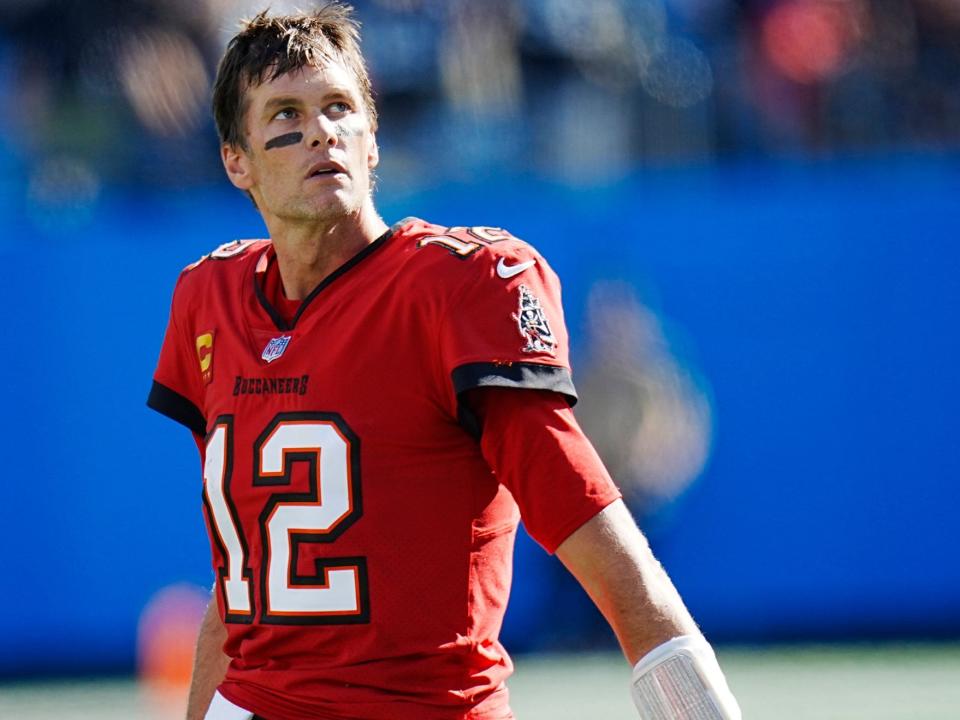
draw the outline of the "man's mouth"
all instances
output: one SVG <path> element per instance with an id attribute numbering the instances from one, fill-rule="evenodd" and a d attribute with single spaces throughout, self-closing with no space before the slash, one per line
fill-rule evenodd
<path id="1" fill-rule="evenodd" d="M 346 175 L 346 171 L 340 164 L 327 162 L 318 164 L 312 167 L 307 176 L 309 178 L 325 176 L 331 176 L 342 173 Z"/>

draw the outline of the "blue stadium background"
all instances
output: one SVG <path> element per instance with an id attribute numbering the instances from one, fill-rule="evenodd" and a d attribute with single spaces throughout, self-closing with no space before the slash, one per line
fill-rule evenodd
<path id="1" fill-rule="evenodd" d="M 697 361 L 712 386 L 717 423 L 714 455 L 702 477 L 662 513 L 652 530 L 655 548 L 709 635 L 730 640 L 956 634 L 960 629 L 960 569 L 954 556 L 959 543 L 956 422 L 960 251 L 955 240 L 960 170 L 954 161 L 900 157 L 880 162 L 747 166 L 641 174 L 604 193 L 616 214 L 577 193 L 518 178 L 492 186 L 459 186 L 400 200 L 381 199 L 388 218 L 417 213 L 447 224 L 498 222 L 538 244 L 565 281 L 565 300 L 576 338 L 588 277 L 617 277 L 655 286 L 662 311 L 694 338 Z M 72 228 L 41 228 L 9 203 L 3 208 L 6 327 L 4 436 L 8 460 L 3 503 L 6 590 L 0 596 L 0 673 L 127 668 L 132 662 L 138 613 L 157 589 L 182 579 L 206 586 L 212 580 L 199 506 L 198 461 L 188 432 L 143 407 L 165 321 L 173 279 L 186 262 L 228 237 L 249 235 L 259 225 L 245 198 L 227 189 L 202 194 L 109 192 L 101 201 L 80 239 Z M 505 635 L 512 648 L 551 648 L 591 618 L 549 558 L 528 540 L 520 542 L 513 605 Z"/>
<path id="2" fill-rule="evenodd" d="M 712 454 L 695 483 L 645 521 L 653 545 L 710 638 L 725 641 L 959 636 L 960 628 L 958 381 L 960 286 L 960 156 L 949 103 L 937 104 L 922 132 L 897 125 L 904 114 L 860 89 L 885 85 L 828 74 L 784 80 L 805 103 L 811 86 L 841 99 L 822 119 L 838 133 L 811 138 L 805 113 L 783 126 L 744 103 L 703 115 L 704 97 L 656 98 L 682 125 L 669 152 L 644 147 L 615 148 L 578 178 L 564 162 L 536 164 L 526 141 L 552 132 L 530 120 L 532 128 L 447 107 L 438 119 L 450 136 L 425 138 L 417 132 L 416 90 L 376 61 L 385 51 L 380 43 L 373 52 L 374 78 L 384 86 L 385 124 L 392 118 L 402 129 L 381 133 L 383 155 L 408 163 L 385 167 L 377 201 L 388 222 L 413 214 L 441 223 L 499 225 L 536 244 L 561 276 L 577 364 L 588 354 L 586 301 L 595 280 L 622 280 L 634 285 L 673 330 L 673 339 L 707 383 L 714 419 Z M 189 433 L 144 406 L 176 276 L 183 266 L 226 240 L 260 235 L 263 228 L 248 201 L 218 178 L 209 126 L 172 134 L 125 116 L 118 142 L 23 129 L 13 56 L 23 36 L 8 28 L 0 37 L 0 85 L 4 90 L 0 159 L 0 259 L 5 270 L 0 295 L 8 312 L 3 354 L 3 443 L 6 468 L 0 504 L 0 540 L 5 548 L 0 585 L 0 677 L 132 670 L 139 613 L 159 589 L 182 581 L 208 587 L 212 579 L 200 510 L 199 466 Z M 516 651 L 613 645 L 586 599 L 552 558 L 521 536 L 505 641 Z M 715 73 L 714 96 L 723 90 L 722 22 L 708 32 L 670 9 L 667 26 L 704 47 Z M 957 64 L 930 61 L 943 48 L 921 32 L 915 76 L 950 88 Z M 568 62 L 547 51 L 530 28 L 518 41 L 527 78 Z M 373 32 L 389 38 L 386 3 L 358 3 Z M 871 118 L 852 136 L 842 100 L 849 90 Z M 595 120 L 602 134 L 622 106 Z M 436 175 L 421 181 L 432 157 L 438 160 Z"/>

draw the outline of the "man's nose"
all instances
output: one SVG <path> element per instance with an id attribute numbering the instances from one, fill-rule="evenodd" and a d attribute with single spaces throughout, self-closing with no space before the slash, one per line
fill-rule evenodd
<path id="1" fill-rule="evenodd" d="M 338 138 L 336 124 L 326 116 L 321 113 L 310 124 L 310 135 L 307 141 L 311 147 L 318 147 L 322 145 L 333 146 L 337 144 Z"/>

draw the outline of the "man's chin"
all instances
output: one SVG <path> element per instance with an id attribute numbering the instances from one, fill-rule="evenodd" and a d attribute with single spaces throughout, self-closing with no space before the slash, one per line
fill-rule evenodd
<path id="1" fill-rule="evenodd" d="M 305 222 L 328 223 L 336 222 L 348 216 L 355 215 L 359 208 L 341 198 L 336 197 L 328 198 L 320 202 L 315 202 L 293 209 L 289 212 L 281 215 L 282 219 L 295 222 Z"/>

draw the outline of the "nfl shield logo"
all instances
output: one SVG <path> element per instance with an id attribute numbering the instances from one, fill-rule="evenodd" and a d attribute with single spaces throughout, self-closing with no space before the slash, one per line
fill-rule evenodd
<path id="1" fill-rule="evenodd" d="M 280 357 L 285 351 L 292 336 L 281 336 L 270 340 L 264 349 L 261 356 L 263 360 L 269 363 Z"/>

